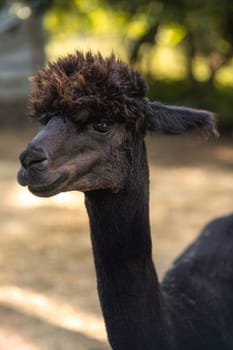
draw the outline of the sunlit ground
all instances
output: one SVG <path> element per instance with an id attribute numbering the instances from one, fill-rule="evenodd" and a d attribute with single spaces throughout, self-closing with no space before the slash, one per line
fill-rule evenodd
<path id="1" fill-rule="evenodd" d="M 38 199 L 16 184 L 16 174 L 18 166 L 17 156 L 33 133 L 29 131 L 24 133 L 0 133 L 0 187 L 1 191 L 0 210 L 1 225 L 0 240 L 0 350 L 75 350 L 108 350 L 104 326 L 97 297 L 95 276 L 89 234 L 88 222 L 81 194 L 75 192 L 62 194 L 50 199 Z M 161 277 L 176 255 L 195 238 L 202 227 L 212 218 L 233 211 L 233 183 L 232 179 L 233 155 L 232 139 L 221 139 L 207 143 L 189 137 L 181 138 L 160 138 L 148 140 L 151 169 L 151 223 L 153 235 L 154 255 L 158 272 Z"/>

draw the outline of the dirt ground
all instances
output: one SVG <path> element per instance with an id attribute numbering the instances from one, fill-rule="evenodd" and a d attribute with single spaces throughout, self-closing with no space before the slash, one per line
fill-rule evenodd
<path id="1" fill-rule="evenodd" d="M 16 175 L 19 165 L 17 157 L 35 131 L 30 130 L 22 132 L 0 131 L 0 217 L 1 221 L 0 246 L 0 350 L 109 350 L 97 296 L 95 275 L 92 257 L 87 216 L 84 207 L 82 194 L 73 192 L 62 194 L 50 199 L 41 199 L 34 197 L 25 189 L 16 184 Z M 197 235 L 203 226 L 212 218 L 232 212 L 233 208 L 233 139 L 223 138 L 201 142 L 197 137 L 159 137 L 148 140 L 151 175 L 151 221 L 154 251 L 154 258 L 160 278 L 172 261 Z"/>

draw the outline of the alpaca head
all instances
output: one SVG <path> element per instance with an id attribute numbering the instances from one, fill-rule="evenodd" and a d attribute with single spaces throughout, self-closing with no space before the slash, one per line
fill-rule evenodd
<path id="1" fill-rule="evenodd" d="M 171 134 L 179 134 L 191 129 L 200 129 L 216 134 L 215 123 L 211 113 L 182 107 L 166 106 L 159 103 L 149 101 L 146 97 L 147 86 L 141 75 L 137 72 L 131 69 L 124 63 L 115 59 L 114 54 L 104 60 L 100 54 L 96 55 L 78 53 L 49 64 L 47 68 L 40 70 L 36 76 L 32 78 L 32 91 L 29 104 L 30 116 L 36 119 L 43 125 L 42 129 L 30 143 L 20 157 L 21 168 L 18 174 L 18 180 L 21 185 L 28 186 L 31 192 L 39 196 L 50 196 L 63 191 L 78 190 L 83 192 L 101 189 L 106 189 L 116 192 L 124 188 L 131 172 L 135 170 L 135 164 L 139 164 L 136 159 L 139 155 L 139 145 L 142 144 L 147 131 Z"/>

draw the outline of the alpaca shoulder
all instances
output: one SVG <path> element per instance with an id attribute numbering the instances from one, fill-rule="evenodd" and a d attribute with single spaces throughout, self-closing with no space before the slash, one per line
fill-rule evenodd
<path id="1" fill-rule="evenodd" d="M 206 278 L 216 278 L 228 280 L 233 282 L 233 213 L 216 219 L 207 224 L 198 237 L 175 261 L 172 267 L 165 276 L 164 281 L 166 285 L 170 278 L 183 278 L 187 273 L 192 278 L 192 274 L 200 276 L 204 274 Z"/>
<path id="2" fill-rule="evenodd" d="M 221 349 L 233 349 L 233 296 L 232 292 L 233 288 L 233 214 L 213 220 L 205 227 L 197 239 L 174 263 L 172 267 L 166 274 L 162 283 L 162 288 L 170 306 L 171 316 L 172 322 L 176 330 L 177 337 L 180 341 L 179 348 L 183 348 L 186 342 L 186 349 Z"/>

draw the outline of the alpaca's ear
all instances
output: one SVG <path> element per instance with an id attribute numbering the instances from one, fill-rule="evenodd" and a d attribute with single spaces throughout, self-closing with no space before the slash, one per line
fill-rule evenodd
<path id="1" fill-rule="evenodd" d="M 207 134 L 210 133 L 216 136 L 218 135 L 215 121 L 214 116 L 211 112 L 189 108 L 184 107 L 172 106 L 163 105 L 157 102 L 150 102 L 152 113 L 147 118 L 147 125 L 146 127 L 148 131 L 158 132 L 165 134 L 181 134 L 187 131 L 197 129 L 203 129 Z"/>

